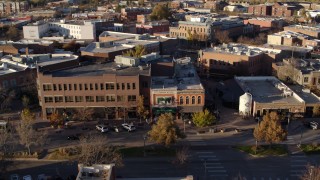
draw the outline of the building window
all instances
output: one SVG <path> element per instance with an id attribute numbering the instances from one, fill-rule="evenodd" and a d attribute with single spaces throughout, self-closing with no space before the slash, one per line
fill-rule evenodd
<path id="1" fill-rule="evenodd" d="M 148 88 L 148 82 L 145 81 L 143 82 L 142 83 L 143 88 Z"/>
<path id="2" fill-rule="evenodd" d="M 136 89 L 136 87 L 135 83 L 132 83 L 132 89 Z"/>
<path id="3" fill-rule="evenodd" d="M 308 77 L 304 77 L 304 82 L 307 83 L 308 81 Z"/>
<path id="4" fill-rule="evenodd" d="M 84 84 L 84 89 L 87 90 L 88 90 L 88 88 L 87 84 Z"/>
<path id="5" fill-rule="evenodd" d="M 86 96 L 86 102 L 94 102 L 94 96 Z"/>
<path id="6" fill-rule="evenodd" d="M 55 96 L 54 98 L 56 103 L 63 102 L 63 96 Z"/>
<path id="7" fill-rule="evenodd" d="M 120 84 L 119 83 L 115 84 L 117 85 L 117 90 L 121 89 L 120 88 Z"/>
<path id="8" fill-rule="evenodd" d="M 104 90 L 104 84 L 102 83 L 100 83 L 100 90 Z"/>
<path id="9" fill-rule="evenodd" d="M 90 83 L 90 90 L 93 90 L 93 85 L 94 84 Z"/>
<path id="10" fill-rule="evenodd" d="M 180 101 L 179 99 L 180 104 L 181 104 L 185 103 L 182 101 L 184 100 L 182 96 L 180 96 Z"/>
<path id="11" fill-rule="evenodd" d="M 125 90 L 125 83 L 122 83 L 122 90 Z"/>
<path id="12" fill-rule="evenodd" d="M 65 102 L 73 102 L 73 96 L 65 96 Z"/>
<path id="13" fill-rule="evenodd" d="M 105 97 L 103 96 L 96 96 L 96 102 L 104 102 L 105 101 Z"/>
<path id="14" fill-rule="evenodd" d="M 187 96 L 186 99 L 186 104 L 189 104 L 189 96 Z"/>
<path id="15" fill-rule="evenodd" d="M 69 91 L 72 90 L 72 85 L 71 84 L 67 85 L 69 86 Z"/>
<path id="16" fill-rule="evenodd" d="M 106 86 L 106 90 L 114 90 L 114 83 L 107 83 L 105 84 Z"/>
<path id="17" fill-rule="evenodd" d="M 83 96 L 75 96 L 75 102 L 83 102 Z"/>
<path id="18" fill-rule="evenodd" d="M 195 104 L 195 96 L 192 96 L 192 104 Z"/>
<path id="19" fill-rule="evenodd" d="M 62 85 L 60 84 L 58 84 L 58 87 L 59 91 L 62 91 Z"/>
<path id="20" fill-rule="evenodd" d="M 130 90 L 131 88 L 130 83 L 127 83 L 127 90 Z"/>
<path id="21" fill-rule="evenodd" d="M 201 96 L 198 96 L 198 104 L 201 104 Z"/>
<path id="22" fill-rule="evenodd" d="M 45 103 L 49 103 L 53 102 L 53 97 L 44 97 L 44 99 Z"/>
<path id="23" fill-rule="evenodd" d="M 117 102 L 124 102 L 125 101 L 125 97 L 123 96 L 117 96 Z"/>
<path id="24" fill-rule="evenodd" d="M 82 84 L 79 84 L 79 90 L 82 90 Z"/>
<path id="25" fill-rule="evenodd" d="M 50 84 L 43 84 L 43 91 L 51 91 L 52 89 Z M 6 87 L 6 86 L 5 85 L 5 87 Z"/>
<path id="26" fill-rule="evenodd" d="M 129 95 L 128 97 L 128 101 L 131 102 L 135 102 L 136 100 L 136 95 Z"/>
<path id="27" fill-rule="evenodd" d="M 106 96 L 106 101 L 109 102 L 115 102 L 115 96 L 111 95 L 110 96 Z"/>
<path id="28" fill-rule="evenodd" d="M 77 90 L 77 84 L 74 84 L 74 90 Z"/>
<path id="29" fill-rule="evenodd" d="M 64 90 L 65 92 L 67 89 L 67 84 L 63 84 Z"/>
<path id="30" fill-rule="evenodd" d="M 95 83 L 95 90 L 98 90 L 99 88 L 97 83 Z"/>
<path id="31" fill-rule="evenodd" d="M 57 89 L 57 88 L 56 84 L 53 84 L 53 90 L 56 91 Z"/>

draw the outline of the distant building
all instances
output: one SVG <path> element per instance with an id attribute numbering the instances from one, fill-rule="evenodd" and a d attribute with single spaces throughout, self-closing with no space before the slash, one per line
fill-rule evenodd
<path id="1" fill-rule="evenodd" d="M 320 28 L 318 27 L 314 27 L 298 25 L 292 25 L 288 26 L 285 26 L 284 29 L 286 31 L 291 31 L 304 34 L 315 38 L 320 39 Z"/>
<path id="2" fill-rule="evenodd" d="M 293 2 L 292 3 L 280 2 L 276 2 L 272 7 L 272 16 L 283 17 L 290 17 L 294 15 L 294 12 L 299 10 L 303 8 L 303 6 L 301 6 Z"/>
<path id="3" fill-rule="evenodd" d="M 226 77 L 236 75 L 249 75 L 253 76 L 262 75 L 271 75 L 272 69 L 272 62 L 277 60 L 281 58 L 281 50 L 276 50 L 265 48 L 261 48 L 252 46 L 248 46 L 240 44 L 225 44 L 213 48 L 209 48 L 199 51 L 199 65 L 203 75 L 207 75 L 218 76 Z"/>
<path id="4" fill-rule="evenodd" d="M 130 21 L 134 21 L 137 20 L 137 15 L 146 14 L 150 14 L 152 11 L 152 9 L 150 8 L 131 7 L 126 7 L 128 8 L 122 8 L 121 11 L 121 19 Z"/>
<path id="5" fill-rule="evenodd" d="M 0 14 L 10 14 L 23 12 L 28 11 L 29 7 L 29 3 L 26 1 L 17 2 L 9 1 L 1 1 L 0 4 Z"/>
<path id="6" fill-rule="evenodd" d="M 19 54 L 27 54 L 25 55 L 32 54 L 40 54 L 53 53 L 54 51 L 54 46 L 52 42 L 48 41 L 44 41 L 26 40 L 22 40 L 20 41 L 14 42 L 10 41 L 6 41 L 0 42 L 0 50 L 5 54 L 10 54 L 14 55 Z"/>
<path id="7" fill-rule="evenodd" d="M 169 32 L 169 21 L 165 20 L 159 20 L 161 21 L 156 21 L 148 22 L 140 24 L 136 24 L 136 29 L 138 34 L 143 34 L 147 33 L 153 35 L 151 34 L 165 32 Z"/>
<path id="8" fill-rule="evenodd" d="M 23 30 L 24 38 L 27 39 L 41 39 L 42 37 L 49 36 L 49 30 L 55 31 L 56 32 L 58 36 L 64 36 L 68 38 L 71 38 L 87 40 L 94 40 L 96 37 L 96 28 L 94 22 L 88 21 L 68 21 L 62 20 L 58 22 L 47 22 L 41 21 L 31 24 L 24 26 L 23 25 Z"/>
<path id="9" fill-rule="evenodd" d="M 204 3 L 204 8 L 206 8 L 214 11 L 215 12 L 223 11 L 224 7 L 228 5 L 229 4 L 225 1 L 220 0 L 217 0 L 213 1 L 206 1 L 205 5 Z"/>
<path id="10" fill-rule="evenodd" d="M 320 46 L 320 40 L 318 39 L 316 39 L 307 35 L 295 32 L 289 31 L 281 31 L 281 32 L 273 34 L 268 35 L 268 44 L 272 45 L 276 45 L 295 46 L 312 47 L 316 47 Z"/>
<path id="11" fill-rule="evenodd" d="M 272 5 L 264 4 L 261 4 L 257 5 L 250 5 L 248 8 L 248 13 L 255 15 L 262 16 L 271 16 L 272 14 Z"/>
<path id="12" fill-rule="evenodd" d="M 234 12 L 239 12 L 244 13 L 242 12 L 247 12 L 247 7 L 240 5 L 228 5 L 226 6 L 225 6 L 223 10 L 225 11 Z"/>
<path id="13" fill-rule="evenodd" d="M 246 19 L 244 21 L 244 24 L 250 24 L 257 25 L 259 26 L 261 31 L 265 30 L 274 29 L 278 29 L 283 27 L 285 22 L 284 20 L 280 18 L 281 19 L 273 18 L 259 18 L 260 17 L 256 18 Z"/>

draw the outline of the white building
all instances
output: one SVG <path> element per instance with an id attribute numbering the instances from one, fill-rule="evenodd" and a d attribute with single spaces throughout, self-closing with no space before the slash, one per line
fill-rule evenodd
<path id="1" fill-rule="evenodd" d="M 58 32 L 58 35 L 63 36 L 67 38 L 79 39 L 88 40 L 94 40 L 96 36 L 96 33 L 95 26 L 94 22 L 88 21 L 73 21 L 67 22 L 64 20 L 62 20 L 58 22 L 38 22 L 24 26 L 23 27 L 24 38 L 27 39 L 39 39 L 43 37 L 50 36 L 50 34 L 49 30 L 56 32 Z"/>

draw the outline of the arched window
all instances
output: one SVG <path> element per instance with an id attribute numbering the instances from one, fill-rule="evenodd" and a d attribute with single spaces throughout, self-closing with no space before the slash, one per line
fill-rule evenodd
<path id="1" fill-rule="evenodd" d="M 186 104 L 189 104 L 189 96 L 187 96 L 186 99 Z"/>
<path id="2" fill-rule="evenodd" d="M 180 96 L 180 100 L 179 100 L 181 105 L 182 104 L 185 102 L 183 102 L 183 98 L 184 97 Z"/>
<path id="3" fill-rule="evenodd" d="M 195 96 L 192 96 L 192 104 L 195 104 Z"/>
<path id="4" fill-rule="evenodd" d="M 201 96 L 198 96 L 198 104 L 201 104 Z"/>

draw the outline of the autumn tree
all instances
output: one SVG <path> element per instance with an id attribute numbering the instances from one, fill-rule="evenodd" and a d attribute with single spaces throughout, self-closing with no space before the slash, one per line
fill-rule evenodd
<path id="1" fill-rule="evenodd" d="M 29 104 L 30 104 L 30 100 L 28 96 L 24 95 L 23 95 L 21 99 L 22 103 L 24 108 L 28 108 Z"/>
<path id="2" fill-rule="evenodd" d="M 56 112 L 52 113 L 49 117 L 51 126 L 55 127 L 60 126 L 64 125 L 63 124 L 63 119 L 61 115 L 59 113 Z"/>
<path id="3" fill-rule="evenodd" d="M 159 144 L 165 145 L 167 147 L 176 142 L 179 138 L 183 138 L 185 136 L 184 135 L 180 130 L 173 118 L 172 114 L 170 113 L 166 113 L 160 115 L 156 124 L 152 126 L 152 128 L 148 133 L 149 140 L 150 140 Z"/>
<path id="4" fill-rule="evenodd" d="M 117 167 L 118 166 L 122 166 L 123 164 L 122 160 L 122 156 L 115 147 L 107 145 L 106 143 L 107 141 L 107 137 L 100 134 L 87 134 L 85 135 L 80 137 L 80 141 L 78 146 L 73 148 L 77 155 L 75 160 L 87 166 L 90 166 L 94 164 L 106 164 L 115 163 Z"/>
<path id="5" fill-rule="evenodd" d="M 23 121 L 30 122 L 34 122 L 36 117 L 34 113 L 29 110 L 31 109 L 25 108 L 21 111 L 21 120 Z"/>
<path id="6" fill-rule="evenodd" d="M 124 53 L 123 54 L 123 55 L 133 57 L 140 58 L 142 56 L 147 54 L 145 47 L 142 45 L 138 45 L 136 46 L 135 47 L 135 48 L 128 51 Z"/>
<path id="7" fill-rule="evenodd" d="M 198 127 L 204 127 L 212 125 L 216 120 L 216 118 L 211 112 L 206 109 L 204 111 L 198 112 L 193 113 L 192 116 L 193 123 Z"/>
<path id="8" fill-rule="evenodd" d="M 150 16 L 150 19 L 154 21 L 154 20 L 158 20 L 167 19 L 167 20 L 171 17 L 171 13 L 169 9 L 168 5 L 161 5 L 159 4 L 154 7 L 152 12 Z"/>
<path id="9" fill-rule="evenodd" d="M 14 26 L 10 26 L 7 32 L 6 33 L 7 39 L 10 40 L 14 40 L 19 39 L 19 34 L 18 29 Z"/>
<path id="10" fill-rule="evenodd" d="M 217 31 L 216 31 L 214 36 L 215 36 L 216 41 L 219 43 L 228 43 L 232 42 L 231 37 L 230 39 L 229 34 L 227 31 L 223 31 L 219 30 Z"/>
<path id="11" fill-rule="evenodd" d="M 141 118 L 145 119 L 149 115 L 149 111 L 145 108 L 144 103 L 144 96 L 142 95 L 140 95 L 137 100 L 137 113 L 140 119 L 140 123 L 141 122 Z"/>
<path id="12" fill-rule="evenodd" d="M 301 180 L 319 180 L 320 178 L 320 166 L 317 166 L 307 165 L 307 169 L 305 173 L 305 174 L 302 175 Z"/>
<path id="13" fill-rule="evenodd" d="M 285 140 L 287 135 L 286 131 L 282 129 L 280 121 L 281 120 L 280 117 L 277 112 L 272 112 L 263 116 L 263 120 L 260 123 L 254 130 L 254 137 L 257 139 L 255 140 L 264 141 L 270 144 L 270 145 L 274 143 L 278 143 Z"/>

